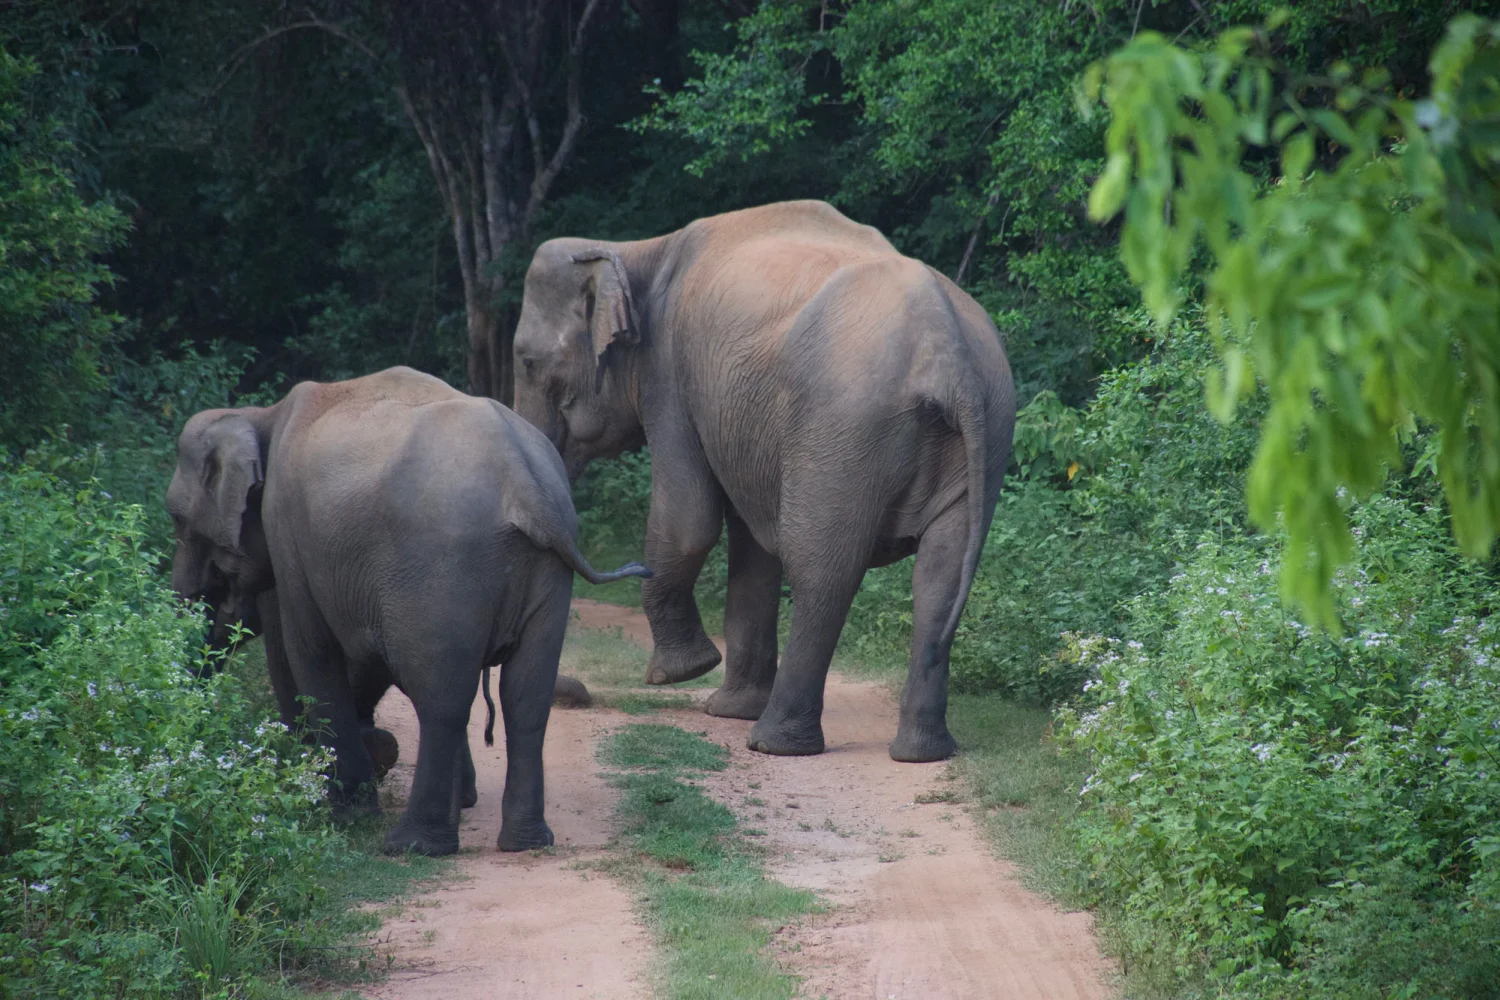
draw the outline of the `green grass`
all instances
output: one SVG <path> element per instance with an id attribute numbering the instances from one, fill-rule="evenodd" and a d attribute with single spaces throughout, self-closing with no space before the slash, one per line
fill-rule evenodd
<path id="1" fill-rule="evenodd" d="M 727 768 L 729 753 L 726 748 L 674 726 L 658 724 L 632 724 L 616 732 L 600 751 L 603 762 L 616 768 L 647 769 L 668 774 L 681 770 L 702 771 L 720 771 Z"/>
<path id="2" fill-rule="evenodd" d="M 732 812 L 691 781 L 693 775 L 728 766 L 726 749 L 671 725 L 631 724 L 614 733 L 599 750 L 602 762 L 622 770 L 612 778 L 622 792 L 618 807 L 622 842 L 631 852 L 612 867 L 636 885 L 646 921 L 662 949 L 661 995 L 674 1000 L 733 998 L 740 1000 L 790 1000 L 799 983 L 763 951 L 775 927 L 818 908 L 813 894 L 782 885 L 765 877 L 760 852 L 747 841 Z"/>
<path id="3" fill-rule="evenodd" d="M 693 700 L 687 695 L 669 692 L 660 694 L 627 691 L 618 693 L 612 692 L 603 694 L 595 700 L 599 705 L 612 708 L 630 715 L 646 715 L 661 711 L 692 708 Z"/>
<path id="4" fill-rule="evenodd" d="M 950 766 L 984 833 L 1000 854 L 1019 864 L 1026 886 L 1071 907 L 1082 905 L 1074 868 L 1078 855 L 1066 828 L 1077 807 L 1077 796 L 1068 789 L 1083 777 L 1050 741 L 1051 712 L 1019 705 L 995 695 L 956 695 L 950 699 L 948 722 L 962 751 Z"/>

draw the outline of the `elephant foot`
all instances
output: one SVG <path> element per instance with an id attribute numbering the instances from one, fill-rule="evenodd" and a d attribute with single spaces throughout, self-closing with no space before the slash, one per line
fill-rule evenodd
<path id="1" fill-rule="evenodd" d="M 454 854 L 460 849 L 457 829 L 423 827 L 404 818 L 387 836 L 382 849 L 387 855 L 401 855 L 409 853 L 434 857 Z"/>
<path id="2" fill-rule="evenodd" d="M 722 658 L 718 650 L 706 636 L 701 636 L 700 641 L 685 649 L 667 648 L 659 645 L 654 648 L 645 681 L 648 685 L 661 685 L 684 682 L 702 676 L 716 667 Z"/>
<path id="3" fill-rule="evenodd" d="M 586 708 L 592 706 L 592 698 L 584 684 L 575 678 L 559 674 L 556 680 L 552 704 L 559 707 L 574 708 Z"/>
<path id="4" fill-rule="evenodd" d="M 748 749 L 762 753 L 780 756 L 816 755 L 824 751 L 825 745 L 820 720 L 814 718 L 804 721 L 783 720 L 776 723 L 762 717 L 751 729 L 747 742 Z"/>
<path id="5" fill-rule="evenodd" d="M 553 846 L 555 837 L 545 822 L 539 821 L 530 824 L 503 824 L 497 842 L 498 849 L 503 852 L 516 852 Z"/>
<path id="6" fill-rule="evenodd" d="M 374 764 L 377 780 L 384 777 L 399 758 L 399 743 L 391 732 L 380 728 L 370 727 L 361 729 L 362 741 Z"/>
<path id="7" fill-rule="evenodd" d="M 758 720 L 765 709 L 770 697 L 770 689 L 744 688 L 729 688 L 721 685 L 707 700 L 704 707 L 706 714 L 718 717 L 751 720 Z"/>
<path id="8" fill-rule="evenodd" d="M 889 756 L 897 762 L 932 762 L 948 759 L 957 751 L 957 744 L 943 723 L 935 727 L 922 727 L 912 724 L 901 723 L 898 727 L 897 735 L 889 745 Z"/>

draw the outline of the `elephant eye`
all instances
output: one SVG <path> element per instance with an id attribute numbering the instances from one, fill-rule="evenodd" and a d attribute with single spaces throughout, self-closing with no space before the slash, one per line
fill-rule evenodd
<path id="1" fill-rule="evenodd" d="M 522 362 L 524 371 L 529 380 L 534 375 L 535 360 L 529 357 L 523 359 Z"/>

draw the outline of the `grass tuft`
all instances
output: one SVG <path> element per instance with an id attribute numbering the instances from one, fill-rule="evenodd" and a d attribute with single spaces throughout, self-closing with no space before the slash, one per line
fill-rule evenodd
<path id="1" fill-rule="evenodd" d="M 605 763 L 618 768 L 647 768 L 669 772 L 681 769 L 703 771 L 718 771 L 727 768 L 729 753 L 727 749 L 674 726 L 659 724 L 633 724 L 625 727 L 613 735 L 603 748 L 602 757 Z"/>
<path id="2" fill-rule="evenodd" d="M 962 750 L 952 766 L 971 800 L 981 829 L 1001 854 L 1019 865 L 1025 885 L 1070 907 L 1084 905 L 1077 870 L 1077 848 L 1069 833 L 1069 824 L 1077 809 L 1077 799 L 1067 789 L 1081 777 L 1050 741 L 1051 714 L 1048 710 L 1027 707 L 994 695 L 956 695 L 950 700 L 948 723 Z M 958 799 L 934 797 L 931 801 L 954 801 Z"/>
<path id="3" fill-rule="evenodd" d="M 675 693 L 658 694 L 633 692 L 603 694 L 597 701 L 601 706 L 613 708 L 629 715 L 648 715 L 656 712 L 691 708 L 694 703 L 689 696 Z"/>

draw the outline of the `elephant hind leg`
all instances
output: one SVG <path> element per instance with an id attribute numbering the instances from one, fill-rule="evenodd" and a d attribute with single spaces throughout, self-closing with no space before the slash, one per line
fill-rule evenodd
<path id="1" fill-rule="evenodd" d="M 462 637 L 440 636 L 432 629 L 404 637 L 400 653 L 393 653 L 390 667 L 414 705 L 419 725 L 416 765 L 406 809 L 386 838 L 383 850 L 394 855 L 409 852 L 433 856 L 452 854 L 459 849 L 459 810 L 476 799 L 467 729 L 472 703 L 477 695 L 480 666 L 485 651 L 477 645 L 465 642 Z"/>
<path id="2" fill-rule="evenodd" d="M 960 599 L 962 588 L 962 565 L 968 537 L 967 509 L 961 505 L 949 509 L 930 525 L 919 542 L 912 580 L 913 612 L 913 633 L 907 680 L 903 690 L 897 735 L 888 747 L 891 758 L 903 762 L 925 762 L 945 759 L 953 754 L 957 746 L 946 725 L 950 655 L 954 636 L 946 627 L 954 604 Z"/>
<path id="3" fill-rule="evenodd" d="M 788 641 L 776 672 L 769 701 L 749 734 L 748 745 L 751 750 L 777 755 L 820 754 L 825 747 L 821 723 L 826 678 L 848 611 L 863 579 L 876 535 L 874 516 L 864 498 L 850 491 L 844 504 L 803 505 L 794 518 L 784 520 L 779 540 L 794 599 Z"/>
<path id="4" fill-rule="evenodd" d="M 558 675 L 558 666 L 571 603 L 571 570 L 556 561 L 557 579 L 538 580 L 545 597 L 525 622 L 519 642 L 500 667 L 499 695 L 505 728 L 507 763 L 506 781 L 502 801 L 502 820 L 496 846 L 502 851 L 519 851 L 553 845 L 553 834 L 545 820 L 543 744 Z"/>
<path id="5" fill-rule="evenodd" d="M 776 675 L 778 646 L 777 625 L 780 606 L 782 571 L 781 560 L 758 545 L 747 525 L 733 511 L 728 513 L 728 582 L 725 615 L 726 663 L 724 683 L 705 703 L 707 715 L 754 720 L 759 718 L 767 705 Z"/>

